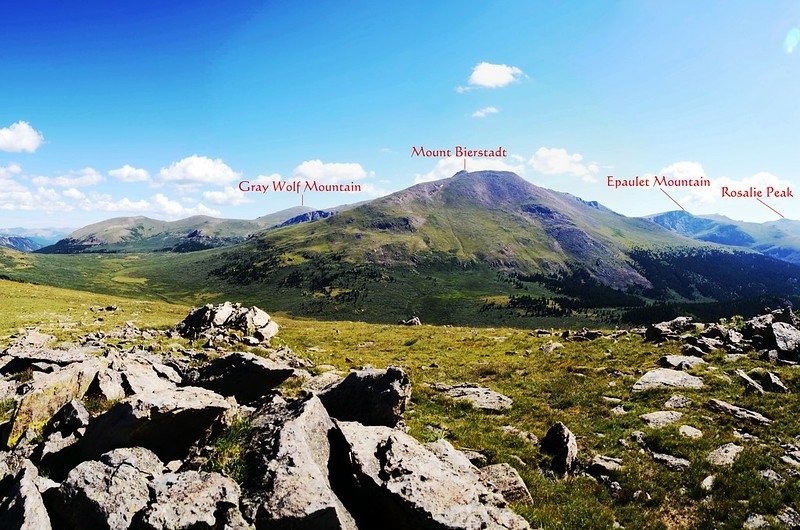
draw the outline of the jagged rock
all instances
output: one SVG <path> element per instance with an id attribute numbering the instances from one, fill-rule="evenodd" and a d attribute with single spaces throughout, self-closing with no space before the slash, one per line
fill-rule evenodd
<path id="1" fill-rule="evenodd" d="M 679 355 L 668 355 L 663 357 L 659 361 L 660 365 L 666 368 L 673 368 L 681 370 L 687 370 L 692 368 L 697 365 L 706 364 L 706 361 L 699 357 Z"/>
<path id="2" fill-rule="evenodd" d="M 75 363 L 49 374 L 35 372 L 30 390 L 20 399 L 14 414 L 6 443 L 7 447 L 14 447 L 25 432 L 29 429 L 37 430 L 45 425 L 56 411 L 72 400 L 83 396 L 103 364 L 99 358 L 91 358 L 79 363 Z"/>
<path id="3" fill-rule="evenodd" d="M 421 321 L 418 317 L 414 316 L 406 320 L 402 320 L 398 323 L 401 325 L 410 326 L 417 326 L 422 325 Z"/>
<path id="4" fill-rule="evenodd" d="M 121 374 L 115 370 L 106 368 L 100 371 L 92 385 L 86 393 L 96 396 L 107 401 L 116 401 L 124 398 L 126 394 Z"/>
<path id="5" fill-rule="evenodd" d="M 108 358 L 110 362 L 107 372 L 113 370 L 119 373 L 122 386 L 127 396 L 142 393 L 159 392 L 171 389 L 181 382 L 181 376 L 173 369 L 163 364 L 154 356 L 137 351 L 126 354 L 110 354 Z"/>
<path id="6" fill-rule="evenodd" d="M 796 530 L 800 529 L 800 513 L 792 507 L 786 507 L 779 513 L 777 519 L 783 524 L 790 530 Z"/>
<path id="7" fill-rule="evenodd" d="M 343 439 L 342 443 L 349 452 L 356 489 L 351 493 L 365 509 L 363 513 L 355 514 L 360 528 L 376 528 L 395 530 L 414 528 L 419 530 L 450 529 L 529 529 L 527 522 L 507 508 L 504 500 L 474 478 L 474 474 L 453 466 L 406 434 L 383 426 L 363 426 L 354 422 L 337 422 Z"/>
<path id="8" fill-rule="evenodd" d="M 681 471 L 689 467 L 692 464 L 689 460 L 663 453 L 651 452 L 651 457 L 657 462 L 662 464 L 669 469 L 677 471 Z"/>
<path id="9" fill-rule="evenodd" d="M 41 333 L 36 327 L 31 329 L 26 329 L 24 334 L 14 340 L 4 353 L 8 355 L 13 355 L 18 351 L 26 349 L 41 349 L 51 342 L 55 340 L 55 337 L 51 335 Z"/>
<path id="10" fill-rule="evenodd" d="M 702 438 L 703 434 L 702 431 L 694 427 L 687 425 L 680 425 L 679 432 L 682 436 L 693 439 L 697 439 Z"/>
<path id="11" fill-rule="evenodd" d="M 762 386 L 757 382 L 750 377 L 741 369 L 736 369 L 735 373 L 740 379 L 744 383 L 746 391 L 758 393 L 760 395 L 764 395 L 764 390 Z"/>
<path id="12" fill-rule="evenodd" d="M 465 383 L 459 385 L 451 386 L 440 384 L 433 385 L 434 389 L 441 391 L 446 395 L 457 401 L 465 401 L 482 410 L 495 411 L 509 410 L 513 404 L 513 400 L 509 397 L 492 390 L 470 383 Z"/>
<path id="13" fill-rule="evenodd" d="M 649 325 L 645 332 L 644 339 L 648 342 L 661 342 L 672 339 L 677 339 L 680 333 L 691 330 L 693 326 L 691 317 L 678 317 L 670 321 Z"/>
<path id="14" fill-rule="evenodd" d="M 179 473 L 170 473 L 158 476 L 153 481 L 153 500 L 137 518 L 134 527 L 138 530 L 162 530 L 167 528 L 174 530 L 216 529 L 243 530 L 247 528 L 238 509 L 240 492 L 239 487 L 234 481 L 218 473 L 187 471 Z"/>
<path id="15" fill-rule="evenodd" d="M 533 500 L 529 491 L 522 478 L 514 467 L 506 463 L 500 463 L 484 467 L 479 470 L 481 477 L 491 490 L 501 495 L 509 503 L 528 505 L 533 504 Z"/>
<path id="16" fill-rule="evenodd" d="M 57 432 L 67 435 L 71 434 L 88 425 L 90 419 L 90 415 L 83 404 L 80 400 L 72 400 L 59 409 L 44 428 L 43 433 L 46 435 Z"/>
<path id="17" fill-rule="evenodd" d="M 694 349 L 690 351 L 699 351 L 699 357 L 712 352 L 722 347 L 723 343 L 716 339 L 705 337 L 695 337 L 691 335 L 683 339 L 686 346 L 692 346 Z"/>
<path id="18" fill-rule="evenodd" d="M 548 341 L 548 342 L 540 346 L 540 351 L 545 354 L 548 355 L 555 351 L 555 350 L 563 348 L 563 344 L 558 342 Z"/>
<path id="19" fill-rule="evenodd" d="M 664 404 L 664 408 L 673 408 L 671 409 L 680 408 L 684 408 L 688 407 L 692 403 L 690 399 L 684 396 L 679 394 L 675 394 L 668 399 Z"/>
<path id="20" fill-rule="evenodd" d="M 765 469 L 767 470 L 762 470 L 758 473 L 763 479 L 774 484 L 782 484 L 786 480 L 778 473 L 771 469 Z"/>
<path id="21" fill-rule="evenodd" d="M 260 527 L 277 528 L 309 528 L 356 529 L 352 517 L 332 489 L 330 471 L 332 464 L 329 440 L 335 427 L 318 397 L 289 404 L 277 397 L 266 404 L 253 415 L 253 433 L 245 457 L 251 472 L 245 486 L 245 514 Z"/>
<path id="22" fill-rule="evenodd" d="M 160 475 L 162 466 L 157 456 L 141 448 L 126 448 L 113 451 L 102 456 L 100 461 L 93 460 L 83 462 L 73 469 L 62 483 L 54 496 L 53 509 L 69 528 L 76 530 L 121 530 L 129 528 L 137 513 L 144 509 L 150 501 L 150 493 L 149 484 L 154 475 Z"/>
<path id="23" fill-rule="evenodd" d="M 90 423 L 84 436 L 80 442 L 81 455 L 86 459 L 118 447 L 129 446 L 140 446 L 150 449 L 166 462 L 186 456 L 190 446 L 198 440 L 202 434 L 230 405 L 222 396 L 205 389 L 193 387 L 177 387 L 154 393 L 137 394 L 117 403 Z"/>
<path id="24" fill-rule="evenodd" d="M 782 322 L 777 322 L 772 324 L 772 330 L 777 348 L 780 353 L 791 354 L 795 360 L 800 352 L 800 330 L 790 324 Z"/>
<path id="25" fill-rule="evenodd" d="M 247 404 L 261 398 L 290 377 L 296 375 L 296 371 L 292 367 L 249 353 L 234 352 L 214 360 L 198 369 L 195 375 L 188 380 L 191 385 L 208 389 L 225 396 L 234 396 L 239 403 Z"/>
<path id="26" fill-rule="evenodd" d="M 31 462 L 24 461 L 13 480 L 5 498 L 0 503 L 0 528 L 23 530 L 51 530 L 51 522 L 40 492 L 37 486 L 38 472 Z"/>
<path id="27" fill-rule="evenodd" d="M 682 413 L 675 411 L 657 411 L 651 413 L 643 414 L 639 416 L 650 428 L 661 428 L 676 422 L 681 419 Z"/>
<path id="28" fill-rule="evenodd" d="M 782 393 L 790 393 L 790 391 L 778 376 L 778 375 L 772 372 L 767 372 L 762 379 L 763 388 L 769 392 Z"/>
<path id="29" fill-rule="evenodd" d="M 596 455 L 592 460 L 588 468 L 589 474 L 596 477 L 604 475 L 608 476 L 614 474 L 622 469 L 622 461 L 621 459 L 600 455 Z"/>
<path id="30" fill-rule="evenodd" d="M 772 421 L 759 413 L 733 405 L 724 401 L 715 399 L 711 399 L 707 404 L 709 408 L 717 412 L 728 414 L 738 419 L 765 425 L 772 423 Z"/>
<path id="31" fill-rule="evenodd" d="M 278 326 L 267 313 L 255 306 L 249 308 L 243 307 L 239 304 L 233 304 L 226 302 L 216 306 L 210 304 L 193 310 L 176 328 L 179 333 L 186 338 L 195 339 L 204 336 L 210 338 L 229 330 L 234 330 L 240 332 L 245 336 L 252 336 L 262 342 L 269 340 L 278 333 Z"/>
<path id="32" fill-rule="evenodd" d="M 706 460 L 713 465 L 724 466 L 732 465 L 738 456 L 742 452 L 743 447 L 732 443 L 728 443 L 717 448 L 709 453 Z"/>
<path id="33" fill-rule="evenodd" d="M 541 449 L 547 453 L 553 455 L 551 465 L 554 471 L 561 475 L 571 474 L 574 469 L 578 451 L 577 442 L 573 433 L 562 422 L 557 422 L 549 428 L 541 443 Z"/>
<path id="34" fill-rule="evenodd" d="M 633 386 L 633 391 L 640 391 L 649 389 L 670 387 L 675 388 L 690 388 L 695 389 L 703 387 L 703 380 L 699 377 L 690 375 L 682 371 L 675 370 L 664 368 L 658 368 L 645 373 Z"/>
<path id="35" fill-rule="evenodd" d="M 366 425 L 383 425 L 393 427 L 400 421 L 410 399 L 411 393 L 410 379 L 402 368 L 391 366 L 384 370 L 372 368 L 352 371 L 342 380 L 319 393 L 319 397 L 330 415 L 334 418 L 344 421 L 357 421 Z"/>

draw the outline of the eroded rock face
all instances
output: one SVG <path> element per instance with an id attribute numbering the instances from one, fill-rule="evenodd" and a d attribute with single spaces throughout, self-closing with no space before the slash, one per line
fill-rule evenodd
<path id="1" fill-rule="evenodd" d="M 562 422 L 558 422 L 549 428 L 549 430 L 541 442 L 541 449 L 545 452 L 554 455 L 551 464 L 554 471 L 562 476 L 573 472 L 578 452 L 577 442 L 573 433 Z"/>
<path id="2" fill-rule="evenodd" d="M 191 445 L 197 441 L 203 433 L 230 405 L 222 396 L 205 389 L 193 387 L 176 387 L 156 393 L 137 394 L 117 403 L 107 411 L 92 421 L 80 443 L 80 451 L 83 458 L 93 458 L 102 453 L 118 447 L 140 446 L 150 449 L 165 461 L 169 461 L 185 457 Z"/>
<path id="3" fill-rule="evenodd" d="M 208 389 L 225 396 L 234 396 L 239 403 L 247 404 L 261 398 L 290 377 L 296 375 L 296 370 L 285 364 L 280 363 L 249 353 L 235 352 L 214 360 L 198 369 L 195 376 L 188 382 L 192 385 Z"/>
<path id="4" fill-rule="evenodd" d="M 794 360 L 800 359 L 800 331 L 790 324 L 782 322 L 776 322 L 771 325 L 772 332 L 774 336 L 778 352 L 787 356 Z"/>
<path id="5" fill-rule="evenodd" d="M 13 417 L 6 444 L 10 447 L 14 447 L 26 430 L 42 428 L 61 407 L 73 400 L 83 396 L 103 365 L 103 361 L 99 358 L 91 358 L 84 361 L 72 364 L 52 373 L 35 373 L 31 385 L 31 389 L 20 399 Z"/>
<path id="6" fill-rule="evenodd" d="M 15 477 L 6 497 L 0 504 L 0 528 L 27 530 L 51 530 L 51 521 L 40 492 L 37 486 L 38 472 L 31 462 L 24 461 Z"/>
<path id="7" fill-rule="evenodd" d="M 169 473 L 155 477 L 152 482 L 153 500 L 136 518 L 134 526 L 137 530 L 161 530 L 165 529 L 178 530 L 211 529 L 242 530 L 248 528 L 239 511 L 239 486 L 232 480 L 217 473 L 188 471 L 180 473 Z"/>
<path id="8" fill-rule="evenodd" d="M 342 442 L 350 454 L 356 489 L 352 492 L 368 510 L 356 516 L 359 526 L 364 528 L 437 530 L 444 529 L 528 529 L 527 522 L 507 508 L 504 500 L 478 481 L 469 473 L 465 473 L 442 459 L 409 436 L 399 431 L 380 426 L 365 426 L 352 422 L 337 422 L 343 438 Z"/>
<path id="9" fill-rule="evenodd" d="M 521 477 L 515 468 L 506 463 L 502 463 L 482 467 L 480 471 L 481 478 L 489 487 L 493 491 L 501 495 L 507 502 L 517 504 L 533 504 L 533 500 L 529 491 Z"/>
<path id="10" fill-rule="evenodd" d="M 399 422 L 411 397 L 411 385 L 408 376 L 403 369 L 391 365 L 386 370 L 368 369 L 352 371 L 342 380 L 319 393 L 319 398 L 332 417 L 344 421 L 357 421 L 365 425 L 381 425 L 393 427 Z"/>
<path id="11" fill-rule="evenodd" d="M 319 399 L 315 397 L 289 404 L 277 397 L 257 411 L 253 425 L 254 434 L 247 448 L 246 457 L 250 471 L 245 487 L 245 514 L 260 527 L 280 529 L 309 529 L 324 528 L 348 530 L 356 528 L 354 520 L 333 490 L 329 473 L 331 462 L 330 438 L 335 427 Z"/>

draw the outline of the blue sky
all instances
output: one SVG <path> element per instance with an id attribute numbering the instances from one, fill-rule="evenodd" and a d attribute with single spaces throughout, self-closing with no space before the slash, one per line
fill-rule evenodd
<path id="1" fill-rule="evenodd" d="M 366 194 L 320 193 L 305 196 L 305 203 L 322 208 L 362 200 L 430 179 L 449 176 L 463 165 L 463 161 L 411 158 L 411 146 L 491 148 L 503 145 L 512 156 L 503 160 L 470 160 L 468 169 L 511 168 L 535 183 L 601 202 L 625 215 L 643 215 L 675 208 L 657 189 L 613 190 L 605 186 L 607 174 L 625 178 L 653 173 L 681 176 L 707 176 L 716 185 L 710 190 L 668 190 L 692 213 L 722 213 L 738 219 L 765 221 L 777 216 L 754 200 L 718 198 L 718 185 L 793 186 L 800 171 L 800 51 L 797 47 L 800 5 L 797 1 L 657 2 L 357 2 L 203 2 L 142 0 L 135 2 L 81 1 L 7 2 L 0 7 L 0 226 L 78 226 L 110 217 L 137 214 L 167 219 L 202 213 L 248 219 L 300 203 L 298 195 L 244 194 L 235 189 L 239 180 L 314 178 L 326 182 L 359 182 Z M 800 218 L 796 199 L 766 200 L 787 217 Z"/>

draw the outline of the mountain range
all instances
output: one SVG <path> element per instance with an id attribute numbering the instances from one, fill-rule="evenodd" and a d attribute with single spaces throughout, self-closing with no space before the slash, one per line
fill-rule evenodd
<path id="1" fill-rule="evenodd" d="M 646 218 L 625 217 L 596 202 L 539 187 L 508 171 L 461 172 L 447 179 L 419 184 L 373 201 L 327 211 L 293 209 L 250 221 L 194 217 L 173 223 L 143 218 L 113 219 L 75 231 L 65 239 L 23 260 L 17 255 L 0 255 L 0 273 L 10 278 L 46 282 L 65 276 L 74 288 L 151 296 L 202 303 L 230 297 L 297 314 L 391 322 L 415 314 L 434 322 L 489 323 L 529 317 L 648 320 L 678 312 L 704 311 L 703 318 L 713 318 L 721 308 L 752 314 L 762 309 L 765 299 L 800 297 L 800 266 L 791 262 L 793 222 L 749 226 L 721 218 L 698 218 L 677 211 Z M 102 253 L 137 252 L 135 259 L 101 260 Z M 53 253 L 83 253 L 81 259 L 62 260 Z"/>

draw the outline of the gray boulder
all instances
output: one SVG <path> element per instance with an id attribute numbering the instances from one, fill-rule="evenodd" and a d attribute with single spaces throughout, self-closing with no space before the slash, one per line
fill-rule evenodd
<path id="1" fill-rule="evenodd" d="M 191 387 L 177 387 L 154 393 L 137 394 L 117 403 L 90 423 L 80 443 L 81 453 L 84 459 L 93 458 L 102 453 L 118 447 L 139 446 L 150 449 L 165 461 L 180 459 L 186 456 L 190 448 L 230 405 L 223 397 L 206 389 Z"/>
<path id="2" fill-rule="evenodd" d="M 433 388 L 442 392 L 452 399 L 469 403 L 476 408 L 489 411 L 502 411 L 510 409 L 514 403 L 511 398 L 500 393 L 471 383 L 464 383 L 459 385 L 451 386 L 440 384 L 434 384 Z"/>
<path id="3" fill-rule="evenodd" d="M 680 370 L 687 370 L 692 368 L 697 365 L 707 364 L 706 361 L 699 357 L 694 356 L 676 355 L 669 355 L 662 357 L 659 361 L 660 365 L 666 368 L 672 368 Z"/>
<path id="4" fill-rule="evenodd" d="M 248 444 L 245 457 L 250 473 L 245 485 L 244 514 L 259 527 L 281 529 L 309 529 L 324 528 L 347 530 L 356 528 L 354 520 L 332 489 L 329 470 L 332 465 L 329 440 L 335 427 L 324 407 L 317 397 L 288 404 L 276 396 L 253 415 L 254 434 Z"/>
<path id="5" fill-rule="evenodd" d="M 732 443 L 728 443 L 717 448 L 709 453 L 706 460 L 711 464 L 719 466 L 729 466 L 733 464 L 738 456 L 743 451 L 743 447 Z"/>
<path id="6" fill-rule="evenodd" d="M 501 463 L 483 467 L 479 471 L 482 479 L 492 491 L 501 495 L 507 502 L 515 504 L 529 505 L 533 504 L 533 500 L 529 491 L 522 478 L 514 467 L 506 463 Z"/>
<path id="7" fill-rule="evenodd" d="M 781 393 L 790 393 L 790 390 L 788 388 L 778 376 L 778 375 L 772 372 L 767 372 L 762 379 L 762 384 L 764 389 L 770 392 Z"/>
<path id="8" fill-rule="evenodd" d="M 665 368 L 659 368 L 646 372 L 633 386 L 633 391 L 639 391 L 658 388 L 686 388 L 695 389 L 703 387 L 703 380 L 699 377 L 690 375 L 682 371 Z"/>
<path id="9" fill-rule="evenodd" d="M 791 360 L 797 361 L 800 357 L 800 330 L 789 324 L 782 322 L 775 322 L 771 326 L 778 352 Z"/>
<path id="10" fill-rule="evenodd" d="M 249 308 L 226 302 L 215 306 L 210 304 L 193 310 L 177 327 L 177 331 L 183 336 L 192 339 L 196 339 L 203 336 L 212 337 L 221 333 L 226 334 L 230 331 L 236 331 L 247 337 L 253 337 L 262 342 L 267 341 L 278 333 L 278 326 L 267 313 L 255 306 Z"/>
<path id="11" fill-rule="evenodd" d="M 382 426 L 364 426 L 354 422 L 337 422 L 345 449 L 350 455 L 355 490 L 353 494 L 365 510 L 356 517 L 360 528 L 437 530 L 446 529 L 529 529 L 525 520 L 508 509 L 502 497 L 491 491 L 470 472 L 466 472 L 444 460 L 405 433 Z"/>
<path id="12" fill-rule="evenodd" d="M 675 411 L 657 411 L 651 413 L 643 414 L 639 416 L 650 428 L 661 428 L 676 422 L 681 419 L 682 413 Z"/>
<path id="13" fill-rule="evenodd" d="M 130 527 L 137 513 L 143 510 L 150 502 L 150 482 L 154 476 L 160 475 L 163 466 L 155 454 L 141 448 L 124 448 L 103 455 L 100 461 L 87 461 L 80 464 L 69 473 L 54 496 L 53 509 L 67 527 L 77 530 L 124 530 Z"/>
<path id="14" fill-rule="evenodd" d="M 216 359 L 198 369 L 188 382 L 192 385 L 208 389 L 225 396 L 234 396 L 240 404 L 248 404 L 264 396 L 287 379 L 297 374 L 296 370 L 285 364 L 280 363 L 249 353 L 235 352 Z"/>
<path id="15" fill-rule="evenodd" d="M 759 413 L 740 407 L 731 404 L 721 400 L 711 399 L 707 405 L 711 410 L 729 415 L 741 420 L 766 425 L 772 423 L 772 421 Z"/>
<path id="16" fill-rule="evenodd" d="M 738 368 L 735 373 L 743 383 L 747 392 L 754 392 L 762 396 L 765 392 L 763 387 L 758 382 L 753 379 L 742 370 Z"/>
<path id="17" fill-rule="evenodd" d="M 578 450 L 576 438 L 572 432 L 562 422 L 558 422 L 551 426 L 541 442 L 541 449 L 545 452 L 553 456 L 551 466 L 555 472 L 563 476 L 572 473 L 575 467 Z"/>
<path id="18" fill-rule="evenodd" d="M 320 400 L 332 417 L 344 421 L 357 421 L 365 425 L 381 425 L 393 427 L 401 420 L 411 396 L 411 385 L 408 376 L 402 368 L 390 366 L 384 370 L 374 368 L 352 371 L 343 379 L 319 393 Z"/>
<path id="19" fill-rule="evenodd" d="M 245 530 L 247 527 L 239 511 L 239 486 L 232 480 L 220 474 L 194 471 L 187 471 L 180 473 L 169 473 L 155 477 L 152 483 L 152 501 L 137 517 L 133 527 L 137 530 L 195 530 L 208 529 Z"/>

